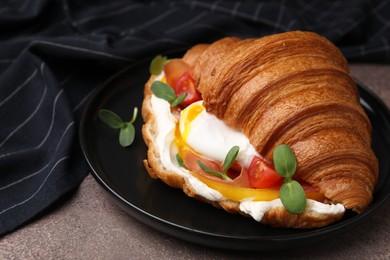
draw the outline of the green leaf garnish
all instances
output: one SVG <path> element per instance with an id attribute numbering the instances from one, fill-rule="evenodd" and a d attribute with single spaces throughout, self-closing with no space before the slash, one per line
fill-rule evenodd
<path id="1" fill-rule="evenodd" d="M 228 170 L 234 162 L 238 154 L 239 150 L 239 146 L 233 146 L 229 151 L 226 156 L 224 161 L 223 168 L 223 173 L 227 173 Z"/>
<path id="2" fill-rule="evenodd" d="M 111 127 L 115 129 L 121 128 L 125 124 L 123 120 L 115 113 L 109 110 L 105 109 L 101 109 L 100 111 L 99 109 L 99 118 L 104 122 Z"/>
<path id="3" fill-rule="evenodd" d="M 135 134 L 135 129 L 132 123 L 126 123 L 126 125 L 120 129 L 119 140 L 120 145 L 124 147 L 126 147 L 132 144 L 134 140 Z"/>
<path id="4" fill-rule="evenodd" d="M 199 166 L 200 166 L 203 171 L 205 171 L 205 172 L 218 177 L 223 179 L 224 180 L 231 181 L 231 177 L 230 179 L 227 175 L 222 172 L 218 172 L 211 169 L 204 165 L 202 162 L 198 160 L 197 162 Z"/>
<path id="5" fill-rule="evenodd" d="M 187 94 L 183 94 L 181 95 L 176 98 L 175 99 L 172 103 L 171 101 L 171 106 L 175 107 L 176 106 L 184 101 L 187 96 Z"/>
<path id="6" fill-rule="evenodd" d="M 171 106 L 175 107 L 176 106 L 182 102 L 183 102 L 187 95 L 188 94 L 181 95 L 177 97 L 172 87 L 160 81 L 154 81 L 151 86 L 151 90 L 155 96 L 156 96 L 169 102 Z"/>
<path id="7" fill-rule="evenodd" d="M 176 159 L 180 167 L 186 168 L 184 164 L 184 162 L 180 155 L 179 154 L 178 152 L 176 155 Z"/>
<path id="8" fill-rule="evenodd" d="M 289 213 L 296 214 L 302 213 L 306 207 L 306 195 L 301 185 L 296 181 L 291 179 L 295 173 L 297 164 L 295 156 L 293 152 L 289 146 L 285 144 L 281 144 L 275 148 L 273 155 L 273 161 L 275 168 L 276 172 L 285 179 L 283 184 L 280 189 L 280 198 L 284 206 Z"/>
<path id="9" fill-rule="evenodd" d="M 280 197 L 283 204 L 287 211 L 293 214 L 297 214 L 301 213 L 305 210 L 306 206 L 306 195 L 304 190 L 300 184 L 297 181 L 293 180 L 286 180 L 284 184 L 281 186 L 280 191 Z"/>
<path id="10" fill-rule="evenodd" d="M 204 165 L 202 162 L 198 160 L 197 162 L 198 164 L 202 169 L 204 171 L 215 176 L 222 178 L 223 180 L 232 181 L 232 179 L 231 178 L 227 176 L 227 172 L 231 166 L 234 162 L 237 156 L 239 151 L 239 147 L 237 146 L 233 146 L 229 151 L 226 156 L 223 164 L 223 168 L 222 172 L 218 172 L 211 169 Z"/>
<path id="11" fill-rule="evenodd" d="M 119 142 L 122 147 L 126 147 L 132 144 L 134 140 L 135 134 L 135 129 L 133 124 L 135 121 L 137 117 L 138 112 L 138 108 L 136 107 L 135 107 L 133 112 L 133 116 L 131 120 L 128 122 L 123 121 L 117 114 L 109 110 L 105 109 L 101 109 L 98 114 L 100 119 L 104 122 L 111 127 L 115 129 L 120 129 L 119 136 Z"/>
<path id="12" fill-rule="evenodd" d="M 294 174 L 296 170 L 296 159 L 294 154 L 289 146 L 285 144 L 281 144 L 275 148 L 273 155 L 273 160 L 275 168 L 275 169 L 279 175 L 280 175 L 284 178 L 291 179 Z"/>
<path id="13" fill-rule="evenodd" d="M 173 88 L 166 84 L 160 81 L 154 81 L 151 86 L 151 91 L 152 91 L 154 95 L 171 103 L 172 102 L 176 99 L 176 96 L 174 91 Z"/>
<path id="14" fill-rule="evenodd" d="M 163 70 L 165 64 L 168 60 L 167 57 L 160 55 L 158 55 L 152 60 L 150 65 L 149 70 L 151 74 L 156 76 L 160 74 Z"/>

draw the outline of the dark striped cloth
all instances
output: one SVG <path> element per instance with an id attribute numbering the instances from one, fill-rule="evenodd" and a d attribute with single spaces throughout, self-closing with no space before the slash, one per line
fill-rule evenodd
<path id="1" fill-rule="evenodd" d="M 306 30 L 318 32 L 336 43 L 350 61 L 386 63 L 390 61 L 390 0 L 321 1 L 317 0 L 280 1 L 174 1 L 76 0 L 13 0 L 0 2 L 0 230 L 0 236 L 8 233 L 43 213 L 47 208 L 77 187 L 89 171 L 82 156 L 78 139 L 78 128 L 82 112 L 89 98 L 93 95 L 96 88 L 112 74 L 140 59 L 153 56 L 164 51 L 187 48 L 197 43 L 213 41 L 226 36 L 255 37 L 292 30 Z"/>

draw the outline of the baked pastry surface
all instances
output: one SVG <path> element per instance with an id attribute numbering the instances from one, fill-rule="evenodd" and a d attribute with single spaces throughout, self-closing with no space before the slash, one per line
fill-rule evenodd
<path id="1" fill-rule="evenodd" d="M 182 57 L 192 68 L 197 88 L 202 95 L 206 109 L 233 128 L 237 129 L 244 133 L 259 153 L 271 161 L 274 147 L 282 143 L 288 144 L 295 153 L 298 164 L 296 177 L 309 183 L 332 202 L 341 203 L 347 208 L 359 213 L 365 210 L 372 201 L 372 195 L 378 176 L 378 162 L 371 148 L 371 124 L 359 102 L 359 97 L 356 86 L 350 75 L 347 62 L 339 50 L 326 39 L 314 33 L 295 31 L 254 39 L 225 38 L 210 44 L 195 45 Z M 173 187 L 182 189 L 188 195 L 222 208 L 231 213 L 247 214 L 240 210 L 240 202 L 225 199 L 213 201 L 198 195 L 186 178 L 163 166 L 156 140 L 158 136 L 156 118 L 152 108 L 150 87 L 154 79 L 153 75 L 146 84 L 142 112 L 145 123 L 143 127 L 143 135 L 148 148 L 148 159 L 144 161 L 145 166 L 152 178 L 158 178 Z M 343 214 L 321 214 L 307 210 L 297 215 L 290 214 L 282 207 L 274 207 L 266 212 L 261 222 L 275 226 L 284 227 L 313 228 L 327 225 L 341 218 Z"/>

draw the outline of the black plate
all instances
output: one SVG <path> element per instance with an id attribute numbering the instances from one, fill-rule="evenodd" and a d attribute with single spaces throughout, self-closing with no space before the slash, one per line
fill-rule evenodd
<path id="1" fill-rule="evenodd" d="M 284 229 L 274 228 L 260 224 L 252 219 L 237 215 L 232 215 L 209 205 L 188 197 L 180 190 L 171 188 L 160 181 L 151 179 L 144 168 L 143 161 L 146 156 L 146 146 L 143 141 L 141 130 L 143 121 L 140 112 L 135 124 L 136 130 L 136 140 L 130 148 L 122 148 L 118 143 L 118 133 L 100 121 L 97 117 L 98 109 L 105 108 L 114 111 L 127 120 L 131 118 L 134 106 L 141 108 L 144 84 L 150 76 L 148 70 L 150 59 L 125 70 L 113 77 L 100 88 L 89 104 L 85 112 L 81 123 L 80 134 L 81 143 L 84 154 L 92 170 L 92 174 L 96 179 L 129 214 L 140 221 L 156 229 L 181 239 L 204 245 L 227 249 L 264 250 L 279 249 L 313 244 L 345 231 L 363 221 L 370 221 L 369 217 L 390 195 L 390 161 L 387 154 L 390 149 L 390 114 L 385 105 L 362 84 L 358 84 L 362 103 L 373 125 L 373 148 L 379 160 L 381 173 L 372 204 L 363 214 L 357 215 L 348 211 L 341 221 L 323 228 L 310 230 Z"/>

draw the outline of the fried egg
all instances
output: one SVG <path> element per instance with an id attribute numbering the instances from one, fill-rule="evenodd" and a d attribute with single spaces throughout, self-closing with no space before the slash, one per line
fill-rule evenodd
<path id="1" fill-rule="evenodd" d="M 223 162 L 228 151 L 234 146 L 239 146 L 240 148 L 237 158 L 238 163 L 246 168 L 248 168 L 254 155 L 259 156 L 255 149 L 250 143 L 247 137 L 243 133 L 232 128 L 227 125 L 221 120 L 218 119 L 215 115 L 208 113 L 203 105 L 203 101 L 197 101 L 181 111 L 179 123 L 180 134 L 183 141 L 194 150 L 200 154 L 204 155 L 209 158 L 214 160 Z"/>

